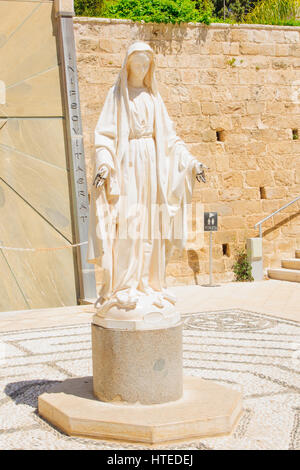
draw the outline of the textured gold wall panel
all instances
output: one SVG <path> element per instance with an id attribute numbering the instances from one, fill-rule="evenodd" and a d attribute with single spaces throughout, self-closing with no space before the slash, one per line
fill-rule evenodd
<path id="1" fill-rule="evenodd" d="M 42 116 L 46 117 L 51 116 L 62 116 L 62 106 L 60 92 L 59 71 L 59 67 L 57 66 L 33 77 L 7 88 L 6 91 L 6 105 L 0 105 L 0 116 L 11 117 L 22 116 L 26 117 L 31 116 Z"/>
<path id="2" fill-rule="evenodd" d="M 5 257 L 1 251 L 0 256 L 0 271 L 1 275 L 0 290 L 0 311 L 7 310 L 28 309 L 28 305 L 24 298 L 16 280 Z"/>
<path id="3" fill-rule="evenodd" d="M 34 10 L 38 6 L 33 3 L 29 2 L 14 2 L 14 8 L 12 8 L 12 1 L 0 1 L 0 18 L 5 20 L 0 21 L 0 47 L 2 47 L 9 38 L 16 30 L 27 18 Z M 16 15 L 16 8 L 18 13 Z"/>
<path id="4" fill-rule="evenodd" d="M 18 284 L 19 289 L 27 303 L 27 308 L 42 308 L 76 304 L 74 270 L 72 248 L 63 250 L 35 252 L 1 251 L 9 268 L 1 273 L 1 278 L 12 272 Z M 0 189 L 2 197 L 2 203 L 0 209 L 0 240 L 13 246 L 22 246 L 27 248 L 38 247 L 55 247 L 69 244 L 67 240 L 57 231 L 25 201 L 11 188 L 0 180 Z M 8 298 L 1 300 L 3 310 L 10 310 L 15 296 L 15 289 L 13 285 Z M 25 308 L 21 304 L 19 308 Z"/>
<path id="5" fill-rule="evenodd" d="M 55 37 L 51 18 L 52 4 L 35 5 L 35 9 L 23 24 L 19 26 L 4 45 L 0 49 L 0 78 L 5 81 L 7 88 L 19 82 L 27 79 L 45 71 L 57 65 L 56 37 Z M 16 16 L 19 6 L 14 7 Z M 17 50 L 20 53 L 16 56 Z"/>
<path id="6" fill-rule="evenodd" d="M 37 212 L 51 223 L 55 228 L 71 241 L 72 237 L 71 219 L 69 199 L 68 180 L 68 175 L 67 170 L 37 158 L 36 156 L 25 153 L 2 144 L 0 144 L 0 175 L 4 182 L 8 185 Z M 49 140 L 56 140 L 56 134 L 48 136 Z M 64 160 L 64 154 L 60 154 L 62 164 Z M 46 137 L 44 144 L 46 148 L 48 144 Z M 60 123 L 62 127 L 61 119 Z"/>
<path id="7" fill-rule="evenodd" d="M 73 241 L 71 217 L 68 172 L 65 143 L 64 122 L 61 95 L 60 71 L 58 66 L 56 28 L 52 2 L 36 1 L 0 1 L 0 78 L 6 85 L 6 103 L 0 106 L 0 171 L 0 245 L 14 247 L 35 248 L 69 246 Z M 15 251 L 0 249 L 0 310 L 53 307 L 77 304 L 73 248 L 68 248 L 63 250 L 51 251 Z"/>
<path id="8" fill-rule="evenodd" d="M 66 169 L 65 144 L 62 119 L 56 119 L 50 118 L 48 119 L 8 119 L 0 120 L 0 144 L 14 149 L 25 154 L 30 155 L 37 159 L 63 169 Z"/>

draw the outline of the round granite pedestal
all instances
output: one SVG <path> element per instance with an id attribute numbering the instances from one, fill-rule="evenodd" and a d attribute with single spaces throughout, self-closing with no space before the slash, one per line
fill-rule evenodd
<path id="1" fill-rule="evenodd" d="M 136 330 L 135 331 L 107 328 L 92 324 L 93 379 L 93 388 L 95 396 L 101 401 L 110 402 L 116 401 L 132 403 L 149 404 L 155 404 L 164 403 L 180 399 L 183 392 L 182 357 L 182 324 L 180 323 L 174 326 L 160 329 Z"/>
<path id="2" fill-rule="evenodd" d="M 182 324 L 178 323 L 167 327 L 152 329 L 133 329 L 139 326 L 138 322 L 125 322 L 123 330 L 114 318 L 114 328 L 108 321 L 95 317 L 92 326 L 93 377 L 85 377 L 67 380 L 53 387 L 50 391 L 39 396 L 38 409 L 40 415 L 59 429 L 70 435 L 101 439 L 113 439 L 144 443 L 150 445 L 164 442 L 230 433 L 242 412 L 242 395 L 238 391 L 198 377 L 183 377 L 182 360 Z M 105 326 L 98 324 L 102 321 L 106 321 Z"/>

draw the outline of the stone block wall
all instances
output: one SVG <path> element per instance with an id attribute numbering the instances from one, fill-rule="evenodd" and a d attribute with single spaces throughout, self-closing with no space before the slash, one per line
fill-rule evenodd
<path id="1" fill-rule="evenodd" d="M 234 277 L 232 270 L 236 249 L 244 246 L 247 238 L 259 235 L 254 224 L 300 194 L 300 28 L 275 26 L 214 24 L 209 26 L 192 24 L 176 25 L 140 24 L 125 20 L 74 18 L 85 145 L 89 183 L 91 179 L 93 152 L 93 134 L 99 114 L 108 90 L 115 82 L 128 45 L 135 40 L 145 40 L 155 49 L 159 88 L 178 133 L 195 156 L 210 167 L 206 184 L 195 184 L 194 201 L 203 203 L 204 210 L 219 212 L 219 231 L 214 234 L 213 263 L 215 281 L 231 281 Z M 295 203 L 263 225 L 264 268 L 279 266 L 281 258 L 294 256 L 295 249 L 300 247 L 300 204 Z M 209 238 L 206 232 L 197 246 L 188 246 L 184 253 L 175 253 L 168 267 L 168 280 L 170 284 L 201 283 L 207 281 L 209 269 L 208 256 Z"/>

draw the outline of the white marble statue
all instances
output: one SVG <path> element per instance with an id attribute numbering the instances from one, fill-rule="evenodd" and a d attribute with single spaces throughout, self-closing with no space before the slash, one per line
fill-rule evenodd
<path id="1" fill-rule="evenodd" d="M 102 266 L 104 274 L 102 288 L 96 303 L 98 315 L 113 318 L 144 318 L 161 319 L 169 317 L 175 320 L 174 297 L 165 287 L 165 270 L 173 246 L 182 249 L 187 238 L 186 206 L 191 200 L 195 177 L 204 181 L 204 165 L 191 155 L 184 143 L 176 134 L 156 85 L 155 74 L 155 55 L 150 46 L 142 42 L 136 42 L 129 47 L 117 81 L 109 91 L 95 130 L 95 143 L 96 151 L 94 181 L 91 197 L 88 261 Z"/>

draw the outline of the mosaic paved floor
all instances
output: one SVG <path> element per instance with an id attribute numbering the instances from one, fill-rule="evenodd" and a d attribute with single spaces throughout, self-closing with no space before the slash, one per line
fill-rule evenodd
<path id="1" fill-rule="evenodd" d="M 187 443 L 157 446 L 156 448 L 209 450 L 214 449 L 300 449 L 300 323 L 241 310 L 198 313 L 184 316 L 184 373 L 212 380 L 244 391 L 244 413 L 233 433 L 229 436 L 194 440 Z M 90 326 L 86 324 L 12 332 L 0 334 L 0 449 L 143 449 L 142 445 L 125 444 L 68 437 L 45 422 L 36 413 L 38 395 L 49 390 L 52 384 L 73 377 L 91 375 L 92 371 L 91 357 Z"/>

